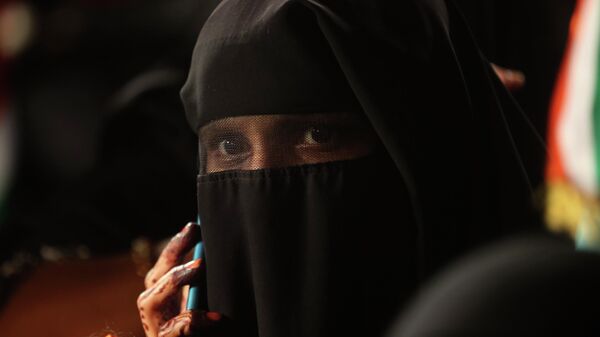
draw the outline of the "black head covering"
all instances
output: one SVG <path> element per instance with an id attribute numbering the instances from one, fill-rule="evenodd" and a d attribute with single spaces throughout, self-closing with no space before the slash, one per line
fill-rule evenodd
<path id="1" fill-rule="evenodd" d="M 193 57 L 191 70 L 182 94 L 189 121 L 196 130 L 213 120 L 234 116 L 362 111 L 379 138 L 383 150 L 373 157 L 362 160 L 277 169 L 210 174 L 199 178 L 199 209 L 204 228 L 208 281 L 208 303 L 211 308 L 244 322 L 246 332 L 257 330 L 260 336 L 313 336 L 377 334 L 415 285 L 417 273 L 423 278 L 465 250 L 516 230 L 538 225 L 531 206 L 531 188 L 523 168 L 522 146 L 537 143 L 529 125 L 480 54 L 456 10 L 442 1 L 335 1 L 297 0 L 254 1 L 226 0 L 217 7 L 200 34 Z M 362 290 L 350 295 L 358 283 Z"/>
<path id="2" fill-rule="evenodd" d="M 600 281 L 600 254 L 589 252 L 575 252 L 570 242 L 544 236 L 525 236 L 493 244 L 467 256 L 449 268 L 423 290 L 388 335 L 398 337 L 504 336 L 596 336 L 600 334 L 597 311 L 589 308 L 588 304 L 598 303 L 600 296 L 598 285 Z"/>
<path id="3" fill-rule="evenodd" d="M 359 104 L 342 72 L 334 55 L 309 8 L 290 1 L 251 1 L 245 2 L 223 1 L 202 29 L 195 50 L 189 80 L 183 90 L 184 101 L 190 122 L 195 130 L 212 120 L 225 117 L 251 115 L 313 113 L 359 109 Z"/>

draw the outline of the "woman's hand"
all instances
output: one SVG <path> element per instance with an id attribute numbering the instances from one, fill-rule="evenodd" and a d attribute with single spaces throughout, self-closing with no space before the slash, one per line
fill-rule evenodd
<path id="1" fill-rule="evenodd" d="M 180 233 L 173 237 L 164 249 L 155 265 L 147 274 L 145 278 L 145 284 L 146 290 L 138 296 L 137 304 L 142 324 L 147 337 L 161 337 L 190 336 L 194 334 L 205 336 L 210 336 L 211 332 L 221 320 L 221 315 L 213 312 L 199 311 L 185 311 L 187 296 L 183 291 L 183 287 L 200 278 L 204 270 L 203 260 L 199 259 L 182 264 L 184 258 L 200 238 L 200 229 L 198 225 L 189 222 Z M 206 330 L 206 334 L 201 333 Z"/>

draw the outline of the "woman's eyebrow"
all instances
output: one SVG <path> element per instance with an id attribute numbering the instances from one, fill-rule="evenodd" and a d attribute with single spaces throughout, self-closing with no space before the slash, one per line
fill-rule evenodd
<path id="1" fill-rule="evenodd" d="M 200 133 L 200 140 L 204 139 L 216 136 L 216 135 L 239 132 L 243 125 L 244 124 L 232 118 L 226 118 L 228 119 L 218 120 L 213 122 L 201 128 Z"/>

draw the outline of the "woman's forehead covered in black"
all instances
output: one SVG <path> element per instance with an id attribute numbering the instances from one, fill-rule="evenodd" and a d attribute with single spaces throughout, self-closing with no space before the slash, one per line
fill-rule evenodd
<path id="1" fill-rule="evenodd" d="M 215 10 L 202 29 L 195 48 L 188 80 L 182 91 L 182 96 L 188 118 L 194 130 L 213 120 L 228 117 L 249 115 L 345 112 L 362 110 L 335 50 L 335 41 L 328 41 L 325 30 L 332 28 L 342 30 L 350 36 L 363 33 L 373 33 L 384 39 L 389 38 L 394 41 L 381 41 L 385 43 L 403 44 L 401 48 L 413 52 L 423 49 L 428 43 L 424 15 L 418 12 L 423 4 L 416 5 L 409 1 L 322 1 L 300 0 L 224 0 Z M 389 22 L 381 22 L 381 13 L 387 11 L 389 20 L 395 22 L 390 27 Z M 428 6 L 435 13 L 443 12 L 436 6 Z M 379 55 L 372 54 L 372 62 L 379 62 Z M 322 21 L 328 21 L 329 28 Z"/>

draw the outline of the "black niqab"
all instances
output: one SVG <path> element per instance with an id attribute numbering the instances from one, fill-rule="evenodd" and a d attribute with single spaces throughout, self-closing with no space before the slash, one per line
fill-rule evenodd
<path id="1" fill-rule="evenodd" d="M 365 115 L 382 146 L 370 156 L 356 160 L 247 171 L 229 171 L 200 175 L 198 182 L 199 208 L 206 248 L 208 308 L 225 313 L 246 335 L 283 336 L 379 335 L 421 278 L 427 277 L 450 260 L 474 246 L 538 224 L 532 208 L 531 189 L 522 162 L 528 156 L 519 149 L 538 143 L 529 125 L 478 50 L 456 10 L 442 1 L 250 1 L 226 0 L 217 7 L 200 34 L 193 57 L 191 70 L 182 95 L 190 123 L 195 131 L 217 119 L 255 115 L 357 112 Z"/>

